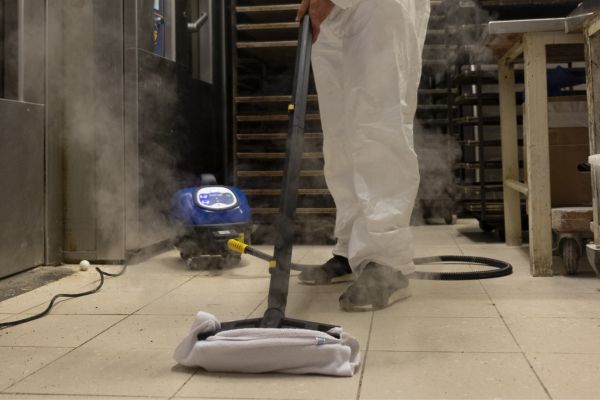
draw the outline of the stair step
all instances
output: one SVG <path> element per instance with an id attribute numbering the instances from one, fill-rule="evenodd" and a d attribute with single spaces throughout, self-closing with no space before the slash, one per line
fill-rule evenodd
<path id="1" fill-rule="evenodd" d="M 236 156 L 240 159 L 283 159 L 287 158 L 287 153 L 283 152 L 271 153 L 261 152 L 263 153 L 246 153 L 238 152 Z M 323 152 L 315 152 L 313 153 L 304 153 L 302 159 L 316 159 L 323 158 Z"/>
<path id="2" fill-rule="evenodd" d="M 255 134 L 237 134 L 236 136 L 238 140 L 243 141 L 252 141 L 275 140 L 287 140 L 288 134 L 286 133 L 259 133 Z M 304 139 L 311 140 L 319 140 L 324 138 L 322 133 L 304 133 Z"/>
<path id="3" fill-rule="evenodd" d="M 312 214 L 336 214 L 336 208 L 297 208 L 296 213 L 301 215 Z M 265 215 L 278 214 L 279 212 L 279 208 L 253 208 L 252 211 L 255 214 Z"/>
<path id="4" fill-rule="evenodd" d="M 241 189 L 245 194 L 249 196 L 281 196 L 281 189 Z M 308 196 L 329 196 L 330 194 L 329 189 L 299 189 L 298 192 L 299 195 Z"/>
<path id="5" fill-rule="evenodd" d="M 260 178 L 269 177 L 283 177 L 283 170 L 256 171 L 238 170 L 236 175 L 239 177 L 245 177 L 249 178 L 254 177 Z M 300 177 L 323 177 L 325 173 L 321 170 L 305 170 L 300 172 Z"/>

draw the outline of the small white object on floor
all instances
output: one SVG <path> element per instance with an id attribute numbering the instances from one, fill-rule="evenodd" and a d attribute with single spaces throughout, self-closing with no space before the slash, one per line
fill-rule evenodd
<path id="1" fill-rule="evenodd" d="M 86 260 L 82 260 L 79 265 L 80 265 L 80 270 L 83 271 L 87 271 L 90 266 L 90 262 Z"/>
<path id="2" fill-rule="evenodd" d="M 217 331 L 221 327 L 220 323 L 212 314 L 199 312 L 189 334 L 180 344 L 175 351 L 174 358 L 179 364 L 189 367 L 200 367 L 212 372 L 262 373 L 275 372 L 294 374 L 313 374 L 352 377 L 360 366 L 360 354 L 358 341 L 340 328 L 335 328 L 329 332 L 341 338 L 339 339 L 329 334 L 317 331 L 298 329 L 277 329 L 257 328 L 239 329 L 220 332 L 204 340 L 197 340 L 198 334 Z"/>

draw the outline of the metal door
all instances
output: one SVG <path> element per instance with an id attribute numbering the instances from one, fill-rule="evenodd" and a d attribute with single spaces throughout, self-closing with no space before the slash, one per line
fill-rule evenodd
<path id="1" fill-rule="evenodd" d="M 44 138 L 45 111 L 44 106 L 44 30 L 45 1 L 36 0 L 0 0 L 0 185 L 2 196 L 0 200 L 0 278 L 42 264 L 44 260 L 45 203 L 44 171 L 45 167 Z"/>

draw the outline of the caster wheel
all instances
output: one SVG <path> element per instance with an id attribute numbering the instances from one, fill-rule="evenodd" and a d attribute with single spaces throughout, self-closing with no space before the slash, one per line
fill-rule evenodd
<path id="1" fill-rule="evenodd" d="M 506 238 L 505 229 L 503 228 L 499 228 L 497 231 L 497 236 L 499 241 L 504 242 L 505 242 Z"/>
<path id="2" fill-rule="evenodd" d="M 224 257 L 223 262 L 224 267 L 229 268 L 235 267 L 240 264 L 242 258 L 241 255 L 228 255 Z"/>
<path id="3" fill-rule="evenodd" d="M 199 256 L 201 257 L 191 257 L 185 260 L 188 267 L 192 270 L 199 271 L 212 271 L 221 270 L 223 267 L 222 263 L 223 263 L 222 257 L 205 257 Z"/>
<path id="4" fill-rule="evenodd" d="M 444 217 L 444 220 L 447 225 L 455 225 L 457 222 L 457 216 L 455 215 L 452 215 Z"/>
<path id="5" fill-rule="evenodd" d="M 562 258 L 564 263 L 565 269 L 567 275 L 575 275 L 578 270 L 578 263 L 580 255 L 580 250 L 579 245 L 577 241 L 573 239 L 564 239 L 562 246 Z"/>
<path id="6" fill-rule="evenodd" d="M 480 229 L 486 233 L 489 233 L 493 231 L 494 230 L 494 226 L 482 221 L 480 221 L 479 225 Z"/>

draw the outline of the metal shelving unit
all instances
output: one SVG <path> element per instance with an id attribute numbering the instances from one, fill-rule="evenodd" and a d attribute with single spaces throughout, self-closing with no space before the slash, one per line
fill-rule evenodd
<path id="1" fill-rule="evenodd" d="M 431 4 L 431 12 L 423 57 L 423 71 L 419 91 L 415 133 L 415 149 L 420 159 L 421 184 L 417 200 L 414 223 L 420 223 L 420 216 L 426 221 L 432 219 L 443 218 L 448 224 L 453 223 L 456 210 L 455 192 L 453 175 L 447 172 L 452 169 L 453 161 L 443 142 L 451 131 L 449 121 L 454 117 L 454 107 L 449 100 L 449 96 L 454 96 L 455 92 L 449 85 L 449 79 L 447 68 L 449 49 L 446 8 L 445 0 L 433 0 Z M 447 162 L 437 163 L 430 162 L 430 157 L 443 158 L 448 157 Z M 431 141 L 436 141 L 436 150 L 431 148 Z M 440 179 L 444 179 L 444 185 L 440 184 Z"/>
<path id="2" fill-rule="evenodd" d="M 458 2 L 448 1 L 449 21 L 457 21 L 448 27 L 455 42 L 450 71 L 457 94 L 452 99 L 458 113 L 451 123 L 453 132 L 458 139 L 463 151 L 463 160 L 458 165 L 461 183 L 460 190 L 463 196 L 463 207 L 466 214 L 476 217 L 484 231 L 498 230 L 502 237 L 504 224 L 499 126 L 497 67 L 494 60 L 480 56 L 490 52 L 481 45 L 485 41 L 487 24 L 492 14 L 495 19 L 513 19 L 549 17 L 565 15 L 577 5 L 576 0 L 467 0 Z M 516 70 L 516 79 L 519 84 L 523 82 L 523 70 Z M 522 205 L 522 214 L 526 213 L 525 201 Z M 519 124 L 523 123 L 519 117 Z"/>
<path id="3" fill-rule="evenodd" d="M 448 2 L 449 20 L 457 22 L 448 26 L 453 43 L 449 73 L 456 95 L 450 99 L 456 110 L 456 115 L 452 118 L 451 129 L 462 149 L 462 161 L 457 164 L 457 173 L 460 178 L 459 191 L 462 198 L 463 213 L 478 219 L 481 229 L 485 231 L 503 230 L 503 188 L 502 184 L 499 127 L 500 121 L 498 110 L 497 70 L 493 61 L 486 56 L 487 51 L 482 45 L 489 16 L 480 6 L 479 1 Z"/>
<path id="4" fill-rule="evenodd" d="M 233 168 L 234 184 L 242 189 L 248 197 L 258 226 L 258 240 L 268 240 L 270 227 L 278 211 L 288 125 L 288 104 L 291 94 L 299 24 L 294 21 L 300 2 L 296 0 L 236 0 L 232 6 L 233 61 Z M 305 145 L 299 194 L 298 215 L 299 232 L 311 232 L 298 240 L 326 242 L 331 240 L 335 215 L 335 206 L 324 179 L 322 146 L 323 138 L 315 86 L 311 81 L 306 124 Z"/>

